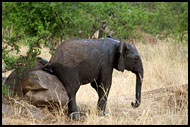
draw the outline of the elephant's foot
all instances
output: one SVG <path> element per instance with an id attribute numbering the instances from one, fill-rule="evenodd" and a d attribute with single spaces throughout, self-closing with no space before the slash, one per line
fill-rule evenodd
<path id="1" fill-rule="evenodd" d="M 80 112 L 72 112 L 70 115 L 69 113 L 69 117 L 73 120 L 80 120 L 81 116 Z"/>
<path id="2" fill-rule="evenodd" d="M 98 111 L 98 115 L 101 116 L 107 116 L 108 114 L 108 112 L 102 111 Z"/>

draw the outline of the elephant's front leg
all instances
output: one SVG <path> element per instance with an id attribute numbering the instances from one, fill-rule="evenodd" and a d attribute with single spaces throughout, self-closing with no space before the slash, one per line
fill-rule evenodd
<path id="1" fill-rule="evenodd" d="M 98 90 L 98 97 L 99 95 L 98 104 L 98 110 L 100 111 L 101 115 L 105 115 L 106 114 L 105 111 L 107 103 L 107 100 L 110 88 L 110 83 L 109 85 L 107 84 L 106 83 L 105 87 L 103 83 L 102 86 L 101 84 Z"/>
<path id="2" fill-rule="evenodd" d="M 100 115 L 104 115 L 106 114 L 105 111 L 106 108 L 108 95 L 110 90 L 112 77 L 110 75 L 108 78 L 108 75 L 103 75 L 106 77 L 101 77 L 101 80 L 100 81 L 91 83 L 91 86 L 95 89 L 96 89 L 97 92 L 99 97 L 98 101 L 98 105 L 97 105 Z"/>

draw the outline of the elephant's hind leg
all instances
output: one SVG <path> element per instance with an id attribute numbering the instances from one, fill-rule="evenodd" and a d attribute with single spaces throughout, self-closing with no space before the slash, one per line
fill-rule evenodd
<path id="1" fill-rule="evenodd" d="M 79 119 L 80 117 L 80 113 L 77 107 L 76 100 L 76 94 L 80 86 L 80 84 L 78 80 L 78 78 L 74 77 L 73 76 L 71 80 L 71 77 L 69 81 L 68 79 L 70 78 L 65 76 L 64 79 L 63 78 L 61 79 L 63 84 L 64 84 L 65 87 L 67 91 L 69 98 L 68 108 L 68 112 L 69 116 L 73 119 Z M 68 80 L 64 80 L 65 78 Z"/>

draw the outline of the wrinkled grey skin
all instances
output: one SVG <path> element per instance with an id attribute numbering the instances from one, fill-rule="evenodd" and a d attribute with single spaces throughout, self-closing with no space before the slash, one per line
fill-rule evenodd
<path id="1" fill-rule="evenodd" d="M 115 40 L 109 37 L 103 39 L 80 39 L 68 40 L 61 43 L 57 48 L 55 52 L 54 56 L 52 56 L 48 64 L 45 65 L 43 69 L 52 70 L 55 75 L 59 78 L 67 90 L 70 101 L 68 104 L 68 112 L 70 116 L 74 119 L 80 117 L 80 114 L 77 108 L 76 99 L 76 94 L 80 86 L 84 84 L 91 83 L 91 85 L 97 92 L 99 97 L 98 102 L 98 108 L 101 114 L 105 115 L 105 111 L 107 99 L 112 82 L 112 77 L 113 69 L 123 72 L 125 69 L 132 72 L 136 74 L 136 102 L 131 104 L 134 107 L 139 107 L 141 100 L 141 89 L 143 74 L 143 67 L 142 63 L 141 58 L 136 48 L 132 45 L 123 41 Z"/>

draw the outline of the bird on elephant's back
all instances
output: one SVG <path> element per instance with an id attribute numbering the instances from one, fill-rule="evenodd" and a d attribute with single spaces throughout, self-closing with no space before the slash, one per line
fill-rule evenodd
<path id="1" fill-rule="evenodd" d="M 105 109 L 110 88 L 111 88 L 112 78 L 113 69 L 123 72 L 125 69 L 132 72 L 136 75 L 136 102 L 131 104 L 134 107 L 138 107 L 141 102 L 141 88 L 144 70 L 143 72 L 143 66 L 141 58 L 139 53 L 137 49 L 132 45 L 122 40 L 119 41 L 109 37 L 105 38 L 99 39 L 75 39 L 67 40 L 61 43 L 57 48 L 54 55 L 52 56 L 50 60 L 42 69 L 48 69 L 52 70 L 55 75 L 59 78 L 66 89 L 70 100 L 68 104 L 68 113 L 73 119 L 80 118 L 80 114 L 76 102 L 76 94 L 80 86 L 84 84 L 91 83 L 91 86 L 97 91 L 99 98 L 97 107 L 100 114 L 105 114 Z"/>

